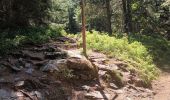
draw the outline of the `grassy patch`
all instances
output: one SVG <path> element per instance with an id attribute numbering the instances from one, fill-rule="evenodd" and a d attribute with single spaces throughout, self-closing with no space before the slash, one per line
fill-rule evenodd
<path id="1" fill-rule="evenodd" d="M 87 35 L 87 47 L 90 49 L 99 51 L 104 53 L 112 57 L 115 57 L 128 63 L 129 67 L 129 68 L 137 70 L 140 76 L 146 83 L 150 83 L 151 81 L 157 77 L 159 72 L 155 65 L 153 61 L 154 58 L 153 57 L 151 53 L 150 55 L 149 49 L 144 45 L 140 42 L 133 40 L 129 41 L 129 39 L 128 37 L 124 37 L 120 38 L 110 37 L 107 35 L 103 33 L 103 34 L 96 31 L 91 32 L 93 33 L 88 32 Z"/>

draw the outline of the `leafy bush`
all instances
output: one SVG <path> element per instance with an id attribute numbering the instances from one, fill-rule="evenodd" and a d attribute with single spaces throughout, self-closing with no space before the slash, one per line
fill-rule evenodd
<path id="1" fill-rule="evenodd" d="M 150 55 L 154 56 L 153 57 L 154 62 L 158 65 L 157 66 L 161 68 L 162 70 L 165 65 L 170 65 L 170 61 L 169 63 L 170 57 L 170 42 L 168 41 L 163 37 L 159 35 L 151 36 L 144 35 L 140 34 L 133 34 L 129 36 L 128 39 L 130 43 L 135 42 L 133 41 L 138 41 L 142 43 L 142 45 L 144 45 L 149 51 Z"/>
<path id="2" fill-rule="evenodd" d="M 6 54 L 7 53 L 15 49 L 17 49 L 18 46 L 22 44 L 30 42 L 35 44 L 39 44 L 47 42 L 51 39 L 54 39 L 62 35 L 62 34 L 66 34 L 64 33 L 65 31 L 61 28 L 63 27 L 57 27 L 53 25 L 52 25 L 48 27 L 43 27 L 39 28 L 41 27 L 32 28 L 22 29 L 10 30 L 10 31 L 8 30 L 4 31 L 1 33 L 0 34 L 1 38 L 0 36 L 0 55 Z"/>
<path id="3" fill-rule="evenodd" d="M 151 81 L 152 80 L 156 78 L 157 75 L 158 77 L 158 70 L 154 64 L 153 62 L 153 58 L 151 54 L 149 52 L 148 48 L 145 47 L 142 43 L 137 41 L 129 42 L 128 37 L 124 37 L 120 38 L 119 39 L 114 37 L 110 37 L 104 33 L 100 33 L 96 31 L 91 32 L 93 33 L 87 32 L 87 47 L 94 50 L 100 51 L 112 57 L 115 57 L 128 63 L 130 69 L 134 69 L 138 71 L 141 78 L 145 80 L 146 83 L 150 83 Z"/>

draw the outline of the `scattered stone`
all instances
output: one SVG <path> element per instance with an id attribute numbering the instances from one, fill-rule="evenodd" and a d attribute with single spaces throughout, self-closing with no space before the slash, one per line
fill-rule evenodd
<path id="1" fill-rule="evenodd" d="M 36 96 L 38 99 L 39 100 L 44 100 L 44 98 L 40 92 L 36 91 L 34 92 Z"/>
<path id="2" fill-rule="evenodd" d="M 67 52 L 66 50 L 68 57 L 72 57 L 83 58 L 82 54 L 81 56 L 80 53 L 81 52 L 76 52 L 68 50 Z"/>
<path id="3" fill-rule="evenodd" d="M 93 62 L 97 62 L 98 64 L 102 64 L 103 65 L 107 63 L 108 59 L 106 58 L 97 58 L 93 59 L 95 58 L 91 58 L 89 59 Z"/>
<path id="4" fill-rule="evenodd" d="M 32 68 L 32 64 L 30 63 L 25 63 L 25 68 Z"/>
<path id="5" fill-rule="evenodd" d="M 17 97 L 23 97 L 25 95 L 21 92 L 17 92 L 15 93 Z"/>
<path id="6" fill-rule="evenodd" d="M 22 78 L 17 77 L 13 79 L 15 80 L 14 81 L 16 82 L 20 80 Z"/>
<path id="7" fill-rule="evenodd" d="M 98 71 L 99 77 L 103 77 L 106 73 L 107 71 L 100 70 Z"/>
<path id="8" fill-rule="evenodd" d="M 4 89 L 0 89 L 0 100 L 11 100 L 13 98 L 14 100 L 18 99 L 17 98 L 14 92 L 13 91 L 9 91 Z"/>
<path id="9" fill-rule="evenodd" d="M 25 56 L 23 57 L 29 58 L 33 60 L 40 60 L 40 61 L 44 60 L 44 55 L 42 53 L 34 52 L 36 53 L 32 52 L 25 50 L 26 51 L 22 51 L 23 55 Z"/>
<path id="10" fill-rule="evenodd" d="M 9 66 L 14 70 L 17 71 L 21 71 L 23 67 L 22 66 L 18 66 L 12 65 L 13 66 Z"/>
<path id="11" fill-rule="evenodd" d="M 26 73 L 31 75 L 33 73 L 34 69 L 33 68 L 29 68 L 25 71 Z"/>
<path id="12" fill-rule="evenodd" d="M 145 89 L 145 91 L 148 93 L 154 94 L 154 91 L 153 91 L 149 89 Z"/>
<path id="13" fill-rule="evenodd" d="M 109 86 L 114 89 L 118 89 L 120 88 L 113 83 L 110 83 Z"/>
<path id="14" fill-rule="evenodd" d="M 83 89 L 87 91 L 91 90 L 90 89 L 90 86 L 85 85 L 81 87 L 83 88 Z"/>
<path id="15" fill-rule="evenodd" d="M 66 60 L 65 59 L 62 59 L 58 60 L 50 60 L 45 66 L 40 69 L 42 71 L 47 72 L 51 72 L 58 71 L 58 72 L 63 70 L 66 69 L 67 69 Z"/>
<path id="16" fill-rule="evenodd" d="M 125 98 L 128 100 L 133 100 L 131 98 L 127 97 Z"/>
<path id="17" fill-rule="evenodd" d="M 68 97 L 67 100 L 86 100 L 84 96 L 84 92 L 80 91 L 74 91 L 71 96 Z"/>
<path id="18" fill-rule="evenodd" d="M 22 62 L 23 60 L 23 58 L 19 58 L 18 61 Z"/>
<path id="19" fill-rule="evenodd" d="M 118 94 L 123 94 L 125 92 L 122 90 L 116 90 L 114 91 Z"/>
<path id="20" fill-rule="evenodd" d="M 20 87 L 24 86 L 25 82 L 26 81 L 18 81 L 17 83 L 16 81 L 15 87 Z"/>
<path id="21" fill-rule="evenodd" d="M 66 58 L 67 57 L 67 53 L 65 52 L 46 52 L 45 54 L 45 58 L 48 59 L 52 59 L 61 58 L 59 59 Z"/>
<path id="22" fill-rule="evenodd" d="M 41 68 L 40 70 L 44 72 L 50 72 L 59 71 L 59 69 L 53 64 L 48 63 L 48 64 Z"/>
<path id="23" fill-rule="evenodd" d="M 99 65 L 97 65 L 100 71 L 101 70 L 107 71 L 105 70 L 109 71 L 113 71 L 117 69 L 117 68 L 116 64 L 115 66 L 110 66 L 97 64 Z"/>
<path id="24" fill-rule="evenodd" d="M 105 99 L 110 100 L 111 99 L 111 95 L 109 94 L 104 94 L 99 91 L 95 91 L 87 93 L 86 92 L 85 97 L 88 99 L 98 99 L 96 100 L 101 99 Z"/>

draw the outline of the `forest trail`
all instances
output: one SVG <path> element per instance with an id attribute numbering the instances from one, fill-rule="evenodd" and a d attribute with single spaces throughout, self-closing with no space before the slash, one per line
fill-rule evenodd
<path id="1" fill-rule="evenodd" d="M 170 100 L 170 73 L 168 72 L 162 72 L 162 73 L 158 79 L 153 82 L 153 90 L 155 93 L 154 100 Z"/>
<path id="2" fill-rule="evenodd" d="M 64 65 L 64 62 L 59 63 L 59 61 L 63 61 L 63 59 L 68 59 L 68 54 L 73 57 L 77 57 L 81 55 L 81 50 L 77 49 L 77 45 L 75 44 L 73 39 L 68 38 L 64 37 L 61 37 L 56 40 L 50 43 L 38 45 L 28 45 L 30 44 L 25 45 L 18 51 L 9 54 L 6 58 L 0 59 L 0 64 L 2 68 L 0 71 L 0 100 L 11 100 L 11 98 L 16 98 L 16 100 L 25 100 L 23 99 L 32 100 L 170 100 L 170 73 L 163 72 L 158 79 L 153 82 L 152 87 L 153 85 L 153 90 L 148 89 L 143 87 L 142 82 L 138 76 L 127 69 L 126 63 L 115 58 L 108 58 L 105 54 L 93 51 L 89 52 L 88 58 L 94 65 L 98 67 L 98 79 L 88 81 L 80 79 L 81 77 L 77 80 L 73 79 L 73 77 L 69 79 L 69 75 L 83 75 L 83 73 L 67 73 L 63 74 L 61 73 L 57 73 L 58 68 L 64 68 L 64 66 L 59 66 L 54 65 L 57 63 L 58 65 L 62 64 Z M 109 73 L 113 71 L 118 73 Z M 69 43 L 66 44 L 66 41 L 69 41 Z M 82 69 L 84 72 L 86 69 Z M 118 77 L 120 74 L 121 78 Z"/>

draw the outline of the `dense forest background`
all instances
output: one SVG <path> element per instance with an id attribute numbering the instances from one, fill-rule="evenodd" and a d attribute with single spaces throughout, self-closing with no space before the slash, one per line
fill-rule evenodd
<path id="1" fill-rule="evenodd" d="M 160 34 L 165 36 L 169 39 L 169 23 L 170 25 L 169 16 L 169 1 L 161 0 L 139 0 L 141 1 L 135 0 L 86 0 L 86 13 L 87 29 L 90 30 L 94 29 L 98 31 L 104 31 L 110 33 L 110 34 L 115 33 L 121 33 L 125 32 L 134 33 L 140 32 L 140 33 L 149 35 Z M 1 30 L 9 28 L 13 28 L 36 27 L 42 27 L 54 23 L 59 25 L 63 28 L 72 33 L 80 32 L 81 22 L 80 1 L 76 0 L 31 0 L 27 1 L 23 0 L 0 0 L 0 26 Z"/>

